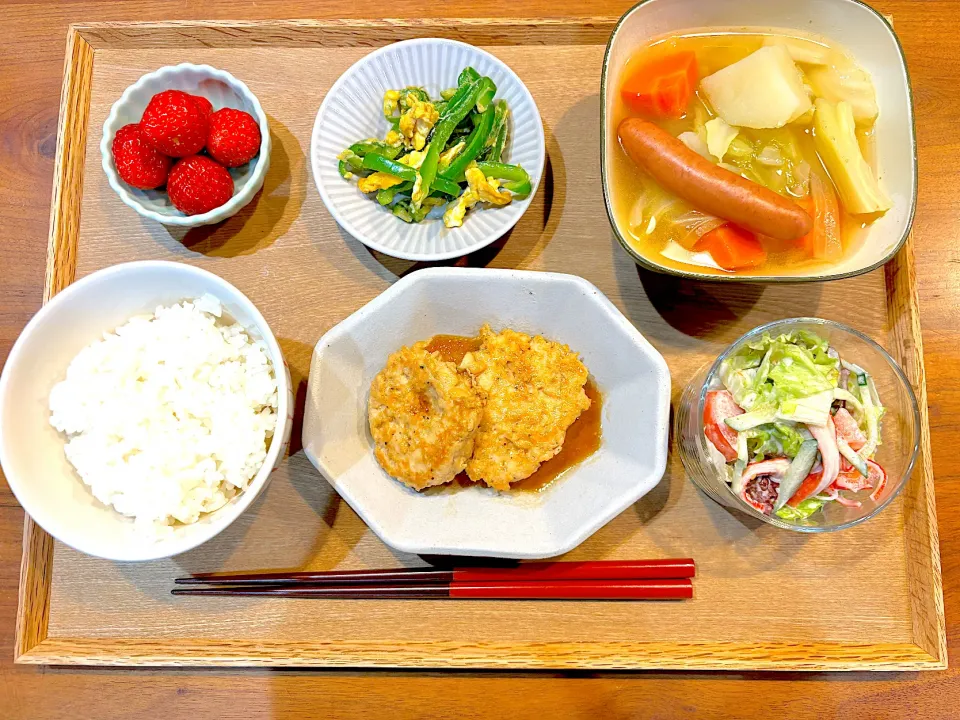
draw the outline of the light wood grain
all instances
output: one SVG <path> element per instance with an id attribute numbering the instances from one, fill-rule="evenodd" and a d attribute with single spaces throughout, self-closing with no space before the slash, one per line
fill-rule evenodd
<path id="1" fill-rule="evenodd" d="M 4 482 L 0 486 L 0 715 L 14 719 L 155 718 L 160 713 L 203 720 L 247 720 L 252 717 L 409 718 L 439 717 L 666 718 L 769 718 L 774 705 L 778 714 L 792 719 L 943 720 L 960 704 L 960 662 L 956 653 L 960 631 L 960 473 L 955 457 L 960 441 L 960 324 L 960 206 L 955 199 L 960 180 L 960 146 L 957 141 L 960 36 L 956 32 L 957 4 L 949 0 L 874 0 L 873 6 L 894 18 L 908 58 L 915 100 L 920 161 L 920 196 L 915 225 L 916 268 L 922 311 L 930 421 L 941 540 L 950 670 L 934 673 L 835 674 L 757 673 L 490 673 L 246 671 L 51 668 L 12 664 L 24 515 Z M 0 45 L 0 188 L 0 214 L 5 232 L 0 254 L 5 280 L 0 286 L 0 361 L 42 299 L 65 35 L 70 21 L 217 18 L 360 17 L 374 13 L 369 6 L 333 0 L 322 4 L 300 0 L 211 0 L 202 4 L 180 0 L 74 0 L 66 2 L 35 1 L 3 5 L 9 42 Z M 618 15 L 632 4 L 630 0 L 518 0 L 505 6 L 500 0 L 477 0 L 467 5 L 413 2 L 392 8 L 395 15 L 557 16 L 580 14 Z"/>
<path id="2" fill-rule="evenodd" d="M 937 616 L 938 568 L 930 563 L 937 546 L 928 503 L 916 513 L 900 501 L 870 524 L 835 535 L 810 538 L 755 525 L 714 505 L 688 483 L 675 457 L 661 486 L 569 555 L 576 558 L 693 555 L 701 567 L 696 600 L 685 604 L 423 603 L 421 624 L 407 622 L 408 603 L 259 602 L 169 598 L 170 578 L 188 571 L 287 566 L 324 568 L 422 563 L 391 552 L 370 533 L 294 448 L 261 501 L 223 535 L 178 559 L 124 567 L 81 556 L 58 544 L 54 552 L 47 639 L 25 649 L 21 662 L 283 664 L 285 647 L 291 664 L 414 667 L 900 669 L 942 666 L 942 616 Z M 490 49 L 524 77 L 543 114 L 550 162 L 543 190 L 505 243 L 460 262 L 576 273 L 597 284 L 668 358 L 676 395 L 699 367 L 743 332 L 764 321 L 800 313 L 845 320 L 887 343 L 916 343 L 913 337 L 888 335 L 912 301 L 911 273 L 895 273 L 888 288 L 881 272 L 816 288 L 701 285 L 641 272 L 616 244 L 604 215 L 599 179 L 599 74 L 605 39 L 613 22 L 592 19 L 582 32 L 576 23 L 481 23 L 322 23 L 84 26 L 77 31 L 95 47 L 88 127 L 98 129 L 117 96 L 142 73 L 189 55 L 242 76 L 270 113 L 275 143 L 270 174 L 258 202 L 221 226 L 183 233 L 142 221 L 119 203 L 99 172 L 98 131 L 88 131 L 79 229 L 74 239 L 78 277 L 118 261 L 152 258 L 175 259 L 211 269 L 240 287 L 263 311 L 283 347 L 298 387 L 307 375 L 310 349 L 322 333 L 417 265 L 372 254 L 339 231 L 309 186 L 306 159 L 314 109 L 336 77 L 373 46 L 395 37 L 454 28 L 456 36 L 478 44 L 497 36 Z M 839 605 L 853 595 L 869 608 L 836 627 L 821 623 L 822 606 Z M 926 563 L 909 560 L 901 529 L 905 520 L 920 525 L 915 543 Z M 932 504 L 932 477 L 927 466 L 916 476 L 917 497 Z M 134 49 L 131 37 L 146 32 L 145 48 Z M 729 607 L 742 605 L 750 611 L 730 614 Z"/>

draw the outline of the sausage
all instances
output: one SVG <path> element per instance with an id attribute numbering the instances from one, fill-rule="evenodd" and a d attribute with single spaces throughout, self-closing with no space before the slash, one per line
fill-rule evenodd
<path id="1" fill-rule="evenodd" d="M 629 118 L 620 123 L 618 130 L 621 145 L 630 157 L 653 177 L 662 187 L 701 211 L 730 221 L 753 232 L 782 240 L 797 240 L 813 230 L 813 218 L 796 203 L 771 190 L 715 165 L 689 148 L 681 141 L 651 122 L 637 118 Z"/>

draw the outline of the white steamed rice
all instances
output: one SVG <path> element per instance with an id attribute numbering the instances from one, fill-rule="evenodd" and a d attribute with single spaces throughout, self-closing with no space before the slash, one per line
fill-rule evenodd
<path id="1" fill-rule="evenodd" d="M 219 509 L 247 486 L 263 465 L 277 419 L 277 381 L 263 342 L 253 341 L 239 324 L 220 323 L 221 304 L 214 296 L 205 295 L 199 299 L 157 309 L 155 315 L 136 317 L 82 350 L 69 365 L 66 378 L 50 392 L 51 425 L 68 436 L 64 454 L 98 500 L 135 519 L 136 527 L 158 536 L 169 534 L 171 524 L 196 522 L 201 514 Z"/>

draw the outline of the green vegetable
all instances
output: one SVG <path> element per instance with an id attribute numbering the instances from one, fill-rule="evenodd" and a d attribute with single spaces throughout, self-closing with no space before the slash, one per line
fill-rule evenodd
<path id="1" fill-rule="evenodd" d="M 795 457 L 805 441 L 804 437 L 792 424 L 778 421 L 766 425 L 762 425 L 746 431 L 749 452 L 755 462 L 761 461 L 768 456 L 780 456 Z"/>
<path id="2" fill-rule="evenodd" d="M 342 177 L 346 178 L 353 174 L 364 176 L 370 173 L 363 168 L 362 162 L 362 158 L 348 150 L 341 154 L 338 166 L 339 173 Z"/>
<path id="3" fill-rule="evenodd" d="M 363 165 L 364 168 L 378 172 L 384 172 L 406 181 L 415 182 L 417 175 L 416 170 L 412 168 L 378 154 L 372 152 L 363 157 Z"/>
<path id="4" fill-rule="evenodd" d="M 777 499 L 774 504 L 774 511 L 780 510 L 794 494 L 809 474 L 816 460 L 818 449 L 818 442 L 812 439 L 803 442 L 779 484 Z"/>
<path id="5" fill-rule="evenodd" d="M 795 508 L 788 505 L 785 505 L 775 512 L 777 516 L 785 520 L 796 522 L 807 518 L 821 509 L 825 501 L 815 497 L 803 501 Z"/>
<path id="6" fill-rule="evenodd" d="M 414 207 L 419 207 L 425 197 L 429 196 L 432 185 L 437 173 L 437 167 L 440 153 L 444 150 L 453 130 L 467 115 L 475 105 L 483 86 L 482 79 L 471 83 L 463 94 L 458 93 L 448 104 L 433 130 L 425 158 L 419 170 L 420 179 L 419 184 L 414 186 L 412 200 Z"/>
<path id="7" fill-rule="evenodd" d="M 886 212 L 891 206 L 891 201 L 881 190 L 871 169 L 862 155 L 856 135 L 854 117 L 850 105 L 842 101 L 834 105 L 818 97 L 815 104 L 814 125 L 814 138 L 817 151 L 837 188 L 846 210 L 854 214 L 869 214 Z"/>
<path id="8" fill-rule="evenodd" d="M 440 91 L 441 99 L 448 101 L 456 94 L 458 88 L 451 88 Z"/>
<path id="9" fill-rule="evenodd" d="M 350 146 L 349 150 L 361 158 L 370 153 L 375 153 L 392 160 L 399 156 L 403 149 L 402 147 L 389 145 L 379 141 L 370 140 L 357 143 Z"/>
<path id="10" fill-rule="evenodd" d="M 493 81 L 488 77 L 481 78 L 481 90 L 477 97 L 476 108 L 479 113 L 484 113 L 490 106 L 493 101 L 497 89 Z"/>
<path id="11" fill-rule="evenodd" d="M 412 86 L 401 89 L 399 103 L 401 108 L 405 110 L 410 107 L 407 102 L 407 95 L 413 95 L 419 102 L 430 102 L 430 98 L 427 92 L 423 88 Z"/>
<path id="12" fill-rule="evenodd" d="M 521 166 L 487 161 L 477 162 L 477 166 L 486 177 L 491 177 L 503 181 L 502 186 L 519 196 L 526 196 L 531 192 L 532 187 L 529 175 Z"/>
<path id="13" fill-rule="evenodd" d="M 480 75 L 473 67 L 468 66 L 463 69 L 458 77 L 458 86 L 464 86 L 462 85 L 473 83 L 480 79 Z"/>
<path id="14" fill-rule="evenodd" d="M 404 202 L 398 202 L 392 206 L 391 212 L 392 210 L 393 215 L 408 223 L 412 223 L 414 220 L 413 212 L 409 204 Z"/>
<path id="15" fill-rule="evenodd" d="M 778 407 L 786 400 L 804 398 L 822 391 L 835 388 L 839 377 L 839 362 L 828 354 L 829 347 L 826 341 L 811 333 L 799 331 L 772 338 L 768 335 L 750 343 L 733 356 L 724 360 L 720 369 L 721 380 L 741 407 L 747 410 Z"/>
<path id="16" fill-rule="evenodd" d="M 777 411 L 775 407 L 765 407 L 731 417 L 725 419 L 726 424 L 734 430 L 738 432 L 743 432 L 753 428 L 773 422 L 777 416 Z"/>
<path id="17" fill-rule="evenodd" d="M 833 400 L 833 390 L 827 390 L 805 397 L 784 399 L 779 405 L 778 417 L 785 420 L 819 426 L 823 426 L 827 424 Z"/>
<path id="18" fill-rule="evenodd" d="M 838 432 L 837 437 L 837 445 L 840 453 L 846 460 L 852 464 L 863 477 L 868 477 L 869 471 L 866 461 L 855 451 L 854 451 L 843 437 Z"/>
<path id="19" fill-rule="evenodd" d="M 452 197 L 458 197 L 461 191 L 459 185 L 444 178 L 439 176 L 434 180 L 433 187 L 434 189 Z"/>
<path id="20" fill-rule="evenodd" d="M 388 205 L 395 199 L 396 195 L 408 192 L 412 187 L 412 182 L 403 182 L 405 183 L 388 188 L 382 189 L 377 191 L 376 196 L 377 200 L 380 205 Z"/>
<path id="21" fill-rule="evenodd" d="M 461 182 L 466 169 L 479 154 L 485 145 L 494 121 L 495 111 L 492 106 L 488 106 L 486 110 L 480 115 L 480 120 L 467 140 L 463 151 L 451 162 L 449 166 L 440 173 L 440 177 L 457 182 Z"/>

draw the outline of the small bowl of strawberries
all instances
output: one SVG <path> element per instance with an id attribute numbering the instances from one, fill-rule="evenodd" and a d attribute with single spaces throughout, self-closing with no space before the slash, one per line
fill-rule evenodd
<path id="1" fill-rule="evenodd" d="M 123 92 L 105 120 L 101 144 L 102 164 L 109 183 L 121 200 L 141 215 L 166 225 L 192 227 L 217 223 L 232 216 L 249 203 L 262 186 L 269 164 L 271 142 L 267 118 L 260 104 L 248 87 L 229 73 L 209 66 L 186 63 L 162 68 L 143 76 Z"/>

